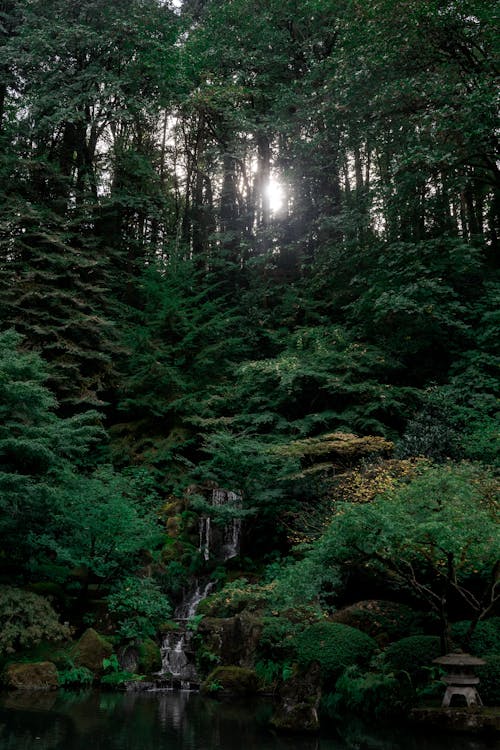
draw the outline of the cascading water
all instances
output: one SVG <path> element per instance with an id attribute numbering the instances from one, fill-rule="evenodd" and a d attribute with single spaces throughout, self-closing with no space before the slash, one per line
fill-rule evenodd
<path id="1" fill-rule="evenodd" d="M 198 679 L 189 646 L 192 634 L 183 628 L 178 631 L 173 631 L 165 636 L 161 647 L 162 663 L 161 676 L 170 678 L 172 682 L 172 687 L 182 687 L 189 686 L 192 682 L 197 683 Z"/>
<path id="2" fill-rule="evenodd" d="M 235 557 L 239 554 L 241 531 L 241 519 L 233 519 L 227 525 L 224 530 L 224 541 L 222 549 L 224 561 Z"/>
<path id="3" fill-rule="evenodd" d="M 178 630 L 172 631 L 164 637 L 161 649 L 162 661 L 162 667 L 160 677 L 168 680 L 170 686 L 182 689 L 189 689 L 199 683 L 194 662 L 194 653 L 191 647 L 192 632 L 186 629 L 186 622 L 195 615 L 198 604 L 207 597 L 214 585 L 212 581 L 197 581 L 195 588 L 188 592 L 175 610 L 174 617 L 178 624 Z"/>
<path id="4" fill-rule="evenodd" d="M 213 581 L 203 582 L 199 581 L 194 589 L 186 595 L 181 603 L 175 608 L 174 616 L 176 620 L 188 620 L 195 616 L 198 605 L 202 600 L 206 598 L 214 587 Z"/>
<path id="5" fill-rule="evenodd" d="M 186 622 L 195 615 L 199 603 L 208 596 L 214 586 L 214 582 L 201 579 L 195 582 L 194 586 L 185 595 L 182 601 L 175 610 L 174 617 L 178 624 L 178 628 L 165 635 L 161 648 L 162 660 L 162 669 L 159 676 L 162 681 L 166 681 L 171 688 L 188 689 L 198 684 L 199 680 L 194 663 L 194 653 L 191 646 L 192 632 L 187 629 Z M 199 536 L 199 550 L 206 562 L 212 558 L 225 561 L 237 556 L 240 550 L 241 526 L 241 519 L 232 518 L 222 527 L 211 523 L 211 516 L 205 515 L 200 519 Z M 216 507 L 229 506 L 235 509 L 241 508 L 241 496 L 234 492 L 221 489 L 212 490 L 211 505 Z"/>
<path id="6" fill-rule="evenodd" d="M 221 530 L 212 528 L 210 516 L 204 516 L 200 519 L 199 544 L 199 551 L 207 562 L 212 557 L 226 561 L 238 555 L 240 550 L 241 528 L 241 519 L 233 518 Z M 218 488 L 212 491 L 211 505 L 215 507 L 230 506 L 236 509 L 241 507 L 241 496 L 234 492 Z"/>
<path id="7" fill-rule="evenodd" d="M 208 561 L 210 556 L 210 542 L 211 536 L 210 531 L 211 521 L 210 517 L 205 516 L 200 519 L 199 544 L 199 550 L 202 554 L 205 560 Z"/>

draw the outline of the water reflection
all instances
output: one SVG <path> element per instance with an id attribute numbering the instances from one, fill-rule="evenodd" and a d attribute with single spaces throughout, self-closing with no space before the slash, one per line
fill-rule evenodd
<path id="1" fill-rule="evenodd" d="M 450 750 L 486 750 L 488 744 L 482 741 L 465 738 L 410 736 L 382 733 L 353 723 L 342 729 L 339 737 L 298 737 L 276 735 L 267 728 L 271 707 L 263 702 L 220 702 L 184 692 L 146 693 L 95 693 L 18 693 L 4 695 L 0 700 L 0 750 L 159 750 L 164 748 L 168 750 Z"/>

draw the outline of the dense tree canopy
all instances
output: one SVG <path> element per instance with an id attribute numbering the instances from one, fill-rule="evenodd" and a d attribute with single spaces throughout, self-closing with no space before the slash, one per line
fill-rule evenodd
<path id="1" fill-rule="evenodd" d="M 323 602 L 343 580 L 337 566 L 351 561 L 325 554 L 344 534 L 347 546 L 409 583 L 408 569 L 431 605 L 448 564 L 447 584 L 479 618 L 485 614 L 476 573 L 485 592 L 495 563 L 487 555 L 494 514 L 479 492 L 498 463 L 498 257 L 500 210 L 495 79 L 498 72 L 494 9 L 487 0 L 211 0 L 170 3 L 163 0 L 0 0 L 0 571 L 7 583 L 57 581 L 69 591 L 115 586 L 110 602 L 122 620 L 124 590 L 137 593 L 134 623 L 169 606 L 160 590 L 176 595 L 203 566 L 196 526 L 215 487 L 233 489 L 241 499 L 231 512 L 245 518 L 244 559 L 256 568 L 290 554 L 292 542 L 307 535 L 307 515 L 319 529 L 310 549 L 275 573 L 285 602 L 297 591 Z M 423 456 L 435 465 L 392 497 L 378 484 L 366 503 L 356 503 L 355 469 L 377 472 L 390 453 L 412 466 Z M 142 602 L 136 574 L 152 579 Z M 353 450 L 338 450 L 339 433 Z M 360 438 L 375 449 L 358 451 Z"/>

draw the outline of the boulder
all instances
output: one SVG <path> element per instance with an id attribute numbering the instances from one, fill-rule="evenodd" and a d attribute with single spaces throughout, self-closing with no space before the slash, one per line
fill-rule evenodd
<path id="1" fill-rule="evenodd" d="M 221 664 L 230 665 L 237 665 L 243 667 L 253 667 L 255 659 L 255 655 L 262 629 L 262 619 L 250 613 L 244 612 L 233 617 L 225 618 L 206 617 L 200 623 L 198 630 L 206 649 L 215 655 Z"/>
<path id="2" fill-rule="evenodd" d="M 318 711 L 321 694 L 321 669 L 318 663 L 314 663 L 305 671 L 298 671 L 287 680 L 283 682 L 279 692 L 279 702 L 271 721 L 272 726 L 278 730 L 286 732 L 315 732 L 319 730 L 319 720 Z"/>
<path id="3" fill-rule="evenodd" d="M 4 675 L 4 682 L 6 687 L 21 690 L 52 690 L 58 688 L 58 674 L 57 669 L 52 662 L 46 661 L 47 662 L 29 663 L 13 663 L 7 666 Z"/>
<path id="4" fill-rule="evenodd" d="M 101 636 L 93 629 L 89 628 L 82 636 L 76 645 L 73 655 L 73 659 L 76 666 L 83 666 L 87 668 L 97 675 L 101 674 L 103 670 L 102 663 L 104 658 L 109 658 L 113 651 L 113 647 L 106 639 Z"/>
<path id="5" fill-rule="evenodd" d="M 140 643 L 138 649 L 138 669 L 132 671 L 140 671 L 140 673 L 149 675 L 160 671 L 162 666 L 162 658 L 160 649 L 156 642 L 151 639 L 146 639 Z"/>
<path id="6" fill-rule="evenodd" d="M 117 654 L 119 666 L 122 671 L 134 674 L 139 671 L 139 652 L 136 646 L 127 645 L 120 648 Z"/>
<path id="7" fill-rule="evenodd" d="M 230 695 L 239 696 L 253 694 L 257 693 L 259 681 L 256 674 L 253 670 L 236 666 L 222 666 L 216 668 L 201 685 L 201 692 L 220 695 Z"/>

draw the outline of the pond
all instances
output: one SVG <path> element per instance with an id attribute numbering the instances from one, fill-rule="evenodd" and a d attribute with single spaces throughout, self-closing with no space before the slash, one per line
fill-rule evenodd
<path id="1" fill-rule="evenodd" d="M 0 695 L 0 750 L 334 750 L 471 750 L 485 750 L 494 746 L 480 740 L 460 737 L 429 737 L 393 731 L 389 734 L 372 728 L 368 731 L 360 726 L 347 725 L 341 729 L 338 736 L 303 737 L 275 735 L 267 726 L 272 706 L 267 702 L 221 702 L 186 692 L 127 693 L 90 692 L 86 693 L 69 693 L 60 691 L 56 693 L 13 693 Z"/>

